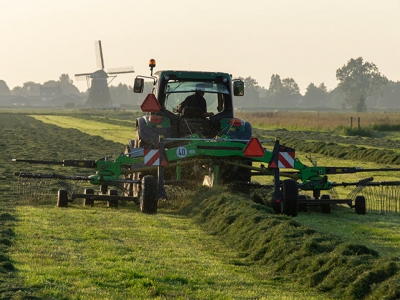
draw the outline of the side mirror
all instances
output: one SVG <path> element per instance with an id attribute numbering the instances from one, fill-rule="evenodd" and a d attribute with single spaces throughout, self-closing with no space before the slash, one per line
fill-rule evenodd
<path id="1" fill-rule="evenodd" d="M 135 92 L 133 93 L 142 93 L 144 89 L 144 79 L 142 78 L 135 78 L 133 91 Z"/>
<path id="2" fill-rule="evenodd" d="M 236 81 L 233 82 L 233 87 L 234 95 L 237 96 L 243 96 L 244 94 L 244 82 L 240 80 Z"/>

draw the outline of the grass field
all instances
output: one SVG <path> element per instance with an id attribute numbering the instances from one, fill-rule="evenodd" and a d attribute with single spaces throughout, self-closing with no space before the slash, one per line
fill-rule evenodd
<path id="1" fill-rule="evenodd" d="M 66 209 L 57 209 L 53 207 L 17 207 L 18 225 L 14 228 L 18 241 L 10 250 L 12 258 L 27 286 L 31 287 L 35 295 L 57 299 L 99 299 L 150 299 L 259 299 L 263 297 L 270 299 L 317 299 L 316 294 L 306 290 L 291 287 L 290 280 L 278 280 L 278 287 L 276 276 L 260 266 L 239 265 L 236 250 L 227 248 L 219 239 L 206 234 L 190 219 L 184 216 L 166 212 L 150 216 L 139 213 L 137 208 L 128 207 L 115 210 L 98 207 L 90 209 L 76 206 Z"/>
<path id="2" fill-rule="evenodd" d="M 131 127 L 124 126 L 105 123 L 104 122 L 87 120 L 83 122 L 82 119 L 69 116 L 36 115 L 33 115 L 34 118 L 45 123 L 53 124 L 60 127 L 65 128 L 73 128 L 77 129 L 82 132 L 94 136 L 99 136 L 105 139 L 120 143 L 125 144 L 127 143 L 128 139 L 134 139 L 135 135 L 135 128 L 133 123 Z"/>
<path id="3" fill-rule="evenodd" d="M 333 132 L 339 128 L 344 127 L 351 127 L 356 128 L 360 125 L 361 128 L 370 129 L 376 128 L 395 129 L 397 130 L 400 123 L 400 114 L 396 112 L 392 113 L 388 112 L 375 113 L 337 112 L 319 112 L 321 111 L 305 112 L 275 111 L 267 112 L 242 112 L 236 112 L 236 116 L 242 118 L 251 122 L 253 126 L 264 129 L 285 129 L 293 131 L 318 131 Z M 400 138 L 397 134 L 396 139 Z"/>
<path id="4" fill-rule="evenodd" d="M 0 285 L 0 295 L 5 299 L 136 299 L 375 299 L 396 299 L 400 288 L 395 260 L 399 255 L 398 215 L 370 213 L 363 217 L 344 207 L 338 207 L 328 216 L 315 211 L 300 214 L 294 222 L 289 218 L 278 218 L 246 201 L 221 191 L 201 191 L 194 196 L 191 209 L 173 210 L 162 207 L 157 215 L 148 216 L 138 212 L 138 207 L 131 205 L 113 210 L 99 204 L 92 208 L 86 208 L 76 204 L 66 209 L 58 209 L 53 206 L 15 206 L 14 199 L 10 196 L 12 172 L 23 168 L 28 171 L 51 171 L 47 166 L 17 165 L 9 163 L 18 155 L 46 159 L 97 158 L 107 153 L 114 153 L 125 145 L 124 135 L 134 136 L 132 121 L 127 116 L 99 117 L 84 120 L 87 116 L 62 116 L 52 117 L 44 114 L 31 118 L 20 115 L 2 114 L 0 121 L 3 127 L 0 148 L 7 154 L 0 168 L 1 191 L 3 212 L 0 219 L 3 225 L 2 236 L 2 281 Z M 319 164 L 337 164 L 337 158 L 316 153 Z M 341 164 L 346 163 L 373 167 L 382 165 L 366 161 L 341 160 Z M 290 250 L 299 256 L 275 256 L 273 249 L 281 249 L 281 255 Z M 356 254 L 346 243 L 365 245 L 369 250 L 359 247 Z M 397 174 L 384 174 L 382 178 L 398 178 Z M 347 280 L 342 274 L 348 274 L 352 279 L 347 285 L 342 283 Z M 250 215 L 242 220 L 237 210 Z M 108 137 L 107 142 L 99 136 L 105 131 Z M 307 161 L 304 153 L 300 159 Z M 69 170 L 57 169 L 61 173 Z"/>

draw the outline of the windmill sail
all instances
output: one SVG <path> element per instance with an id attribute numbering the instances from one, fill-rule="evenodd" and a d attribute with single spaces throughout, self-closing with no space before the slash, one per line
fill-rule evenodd
<path id="1" fill-rule="evenodd" d="M 95 49 L 96 57 L 97 67 L 100 69 L 104 70 L 104 62 L 102 49 L 101 42 L 99 39 L 99 41 L 95 41 Z"/>
<path id="2" fill-rule="evenodd" d="M 123 68 L 114 69 L 109 72 L 104 72 L 104 63 L 103 52 L 102 47 L 100 39 L 99 41 L 95 41 L 95 51 L 97 63 L 99 70 L 94 72 L 86 73 L 81 73 L 75 74 L 76 77 L 85 76 L 91 83 L 89 90 L 89 95 L 85 105 L 96 108 L 109 108 L 113 106 L 108 85 L 109 83 L 108 81 L 109 75 L 113 75 L 111 77 L 115 78 L 117 74 L 134 73 L 133 67 Z"/>

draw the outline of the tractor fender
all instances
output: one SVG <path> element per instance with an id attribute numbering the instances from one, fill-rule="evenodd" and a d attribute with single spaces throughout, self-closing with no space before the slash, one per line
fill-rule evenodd
<path id="1" fill-rule="evenodd" d="M 141 117 L 136 120 L 136 124 L 137 132 L 143 142 L 148 143 L 154 143 L 159 141 L 159 136 L 161 135 L 165 137 L 166 138 L 171 137 L 171 128 L 169 127 L 160 127 L 152 126 L 149 122 L 148 118 L 142 117 Z"/>
<path id="2" fill-rule="evenodd" d="M 245 121 L 244 120 L 244 124 L 240 130 L 229 130 L 226 134 L 232 138 L 230 139 L 237 139 L 250 140 L 252 136 L 252 127 L 250 123 Z"/>

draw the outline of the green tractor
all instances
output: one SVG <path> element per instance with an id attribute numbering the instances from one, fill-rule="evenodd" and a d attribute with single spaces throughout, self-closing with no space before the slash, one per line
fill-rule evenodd
<path id="1" fill-rule="evenodd" d="M 158 71 L 153 75 L 153 69 L 156 65 L 155 60 L 151 59 L 149 65 L 151 72 L 150 76 L 137 76 L 134 83 L 134 93 L 143 93 L 146 79 L 152 83 L 152 94 L 148 94 L 141 106 L 142 111 L 147 114 L 136 119 L 136 139 L 130 141 L 125 153 L 130 153 L 136 148 L 157 148 L 160 136 L 164 137 L 166 149 L 187 144 L 187 139 L 194 135 L 198 135 L 199 139 L 212 139 L 227 135 L 231 140 L 247 142 L 252 136 L 252 128 L 250 123 L 235 117 L 233 104 L 234 96 L 244 96 L 244 82 L 239 79 L 232 79 L 231 74 L 220 72 L 181 71 L 166 70 Z M 245 183 L 250 182 L 251 173 L 250 169 L 232 165 L 232 160 L 229 164 L 221 163 L 220 173 L 222 183 L 231 183 L 238 182 Z M 189 182 L 197 182 L 208 173 L 208 167 L 201 159 L 194 163 L 180 166 L 178 172 Z M 181 108 L 184 100 L 200 93 L 206 104 L 206 110 L 194 105 Z M 166 170 L 165 180 L 175 180 L 177 172 L 176 168 L 170 168 Z M 138 186 L 132 185 L 127 187 L 128 195 L 137 196 Z M 146 175 L 152 174 L 148 172 L 138 173 L 129 175 L 130 179 L 140 179 Z M 239 165 L 251 165 L 251 161 L 244 158 L 237 161 Z"/>

